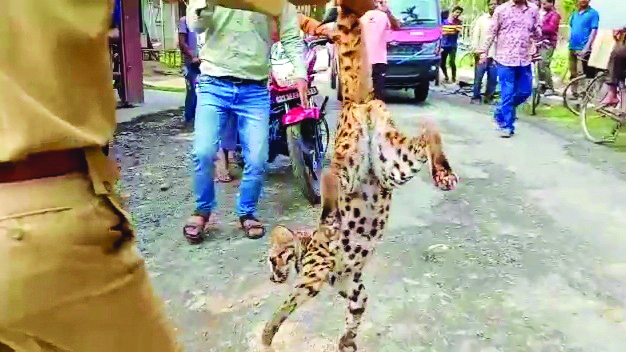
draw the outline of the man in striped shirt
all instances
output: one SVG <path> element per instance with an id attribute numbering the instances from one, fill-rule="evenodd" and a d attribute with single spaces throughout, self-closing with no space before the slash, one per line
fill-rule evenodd
<path id="1" fill-rule="evenodd" d="M 462 22 L 459 18 L 463 12 L 463 8 L 459 6 L 453 7 L 453 9 L 449 17 L 443 21 L 443 27 L 442 29 L 443 33 L 441 41 L 442 50 L 441 67 L 445 79 L 444 83 L 449 83 L 450 81 L 447 70 L 447 62 L 449 57 L 452 79 L 452 83 L 456 82 L 456 55 L 458 44 L 458 39 L 462 29 Z"/>

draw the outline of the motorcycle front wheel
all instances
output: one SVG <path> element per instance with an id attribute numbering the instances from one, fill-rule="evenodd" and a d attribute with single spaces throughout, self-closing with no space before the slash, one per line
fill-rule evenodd
<path id="1" fill-rule="evenodd" d="M 305 121 L 305 122 L 287 127 L 287 138 L 292 171 L 297 183 L 298 187 L 309 202 L 313 205 L 319 204 L 321 199 L 320 192 L 320 179 L 323 160 L 317 160 L 324 151 L 319 148 L 312 147 L 317 143 L 313 143 L 311 147 L 306 147 L 302 133 L 303 123 L 315 123 L 316 134 L 318 134 L 320 129 L 320 123 L 316 121 Z"/>

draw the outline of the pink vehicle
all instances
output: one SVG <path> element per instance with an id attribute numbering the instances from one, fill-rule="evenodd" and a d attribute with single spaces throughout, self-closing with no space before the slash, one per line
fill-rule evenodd
<path id="1" fill-rule="evenodd" d="M 386 79 L 386 89 L 413 89 L 416 102 L 422 102 L 427 99 L 431 82 L 437 78 L 439 65 L 441 59 L 440 50 L 440 40 L 442 34 L 440 8 L 439 0 L 392 0 L 387 2 L 395 18 L 400 22 L 401 28 L 396 31 L 390 31 L 388 35 L 388 69 Z M 337 60 L 334 60 L 331 73 L 331 84 L 333 88 L 338 88 L 339 82 L 337 75 Z M 341 88 L 337 90 L 338 98 L 341 98 Z"/>

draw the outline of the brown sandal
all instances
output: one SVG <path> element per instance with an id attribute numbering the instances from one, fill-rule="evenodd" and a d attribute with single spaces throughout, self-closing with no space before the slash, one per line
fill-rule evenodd
<path id="1" fill-rule="evenodd" d="M 240 222 L 241 226 L 245 233 L 246 237 L 253 239 L 259 239 L 265 236 L 265 228 L 263 224 L 256 218 L 252 215 L 245 215 L 240 217 Z M 254 230 L 261 231 L 258 233 L 253 233 Z"/>
<path id="2" fill-rule="evenodd" d="M 208 222 L 211 214 L 200 214 L 196 213 L 189 219 L 183 229 L 183 234 L 190 244 L 196 245 L 202 243 L 204 240 L 204 234 L 206 225 Z"/>

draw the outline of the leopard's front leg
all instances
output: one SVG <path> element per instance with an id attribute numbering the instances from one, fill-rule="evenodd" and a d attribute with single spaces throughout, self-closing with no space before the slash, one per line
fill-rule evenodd
<path id="1" fill-rule="evenodd" d="M 348 313 L 346 319 L 346 330 L 344 334 L 340 339 L 339 344 L 339 352 L 353 352 L 357 351 L 356 341 L 357 331 L 361 323 L 363 314 L 364 314 L 367 303 L 368 297 L 361 279 L 361 273 L 357 272 L 350 277 L 347 286 L 347 290 L 339 293 L 343 296 L 345 294 L 348 301 Z"/>

